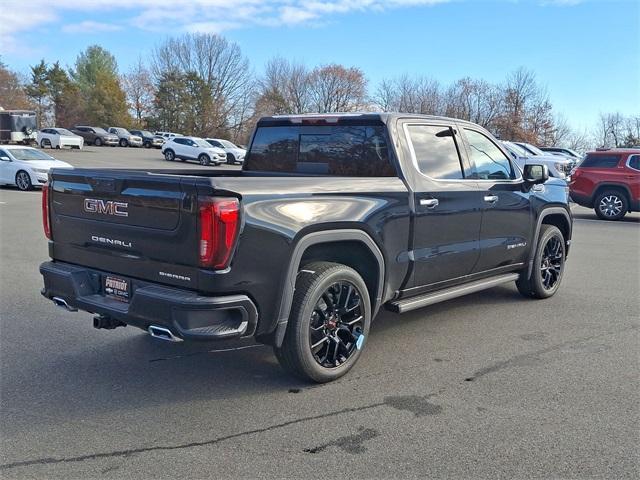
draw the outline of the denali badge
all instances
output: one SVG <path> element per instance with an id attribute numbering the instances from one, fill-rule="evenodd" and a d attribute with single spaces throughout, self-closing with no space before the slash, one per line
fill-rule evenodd
<path id="1" fill-rule="evenodd" d="M 108 238 L 94 235 L 92 235 L 91 238 L 92 241 L 104 244 L 117 246 L 129 248 L 132 248 L 132 244 L 131 242 L 115 239 Z"/>
<path id="2" fill-rule="evenodd" d="M 91 213 L 95 213 L 125 217 L 128 217 L 127 207 L 129 203 L 112 201 L 106 201 L 99 199 L 92 199 L 88 198 L 84 200 L 84 211 Z"/>

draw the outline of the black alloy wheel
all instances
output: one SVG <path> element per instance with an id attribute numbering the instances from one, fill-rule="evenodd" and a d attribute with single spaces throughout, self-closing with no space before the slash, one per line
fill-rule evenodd
<path id="1" fill-rule="evenodd" d="M 340 281 L 330 286 L 325 290 L 317 301 L 310 319 L 309 330 L 309 338 L 311 351 L 317 363 L 324 368 L 335 368 L 345 363 L 357 349 L 356 344 L 359 336 L 362 335 L 364 318 L 362 311 L 362 299 L 358 289 L 349 281 Z"/>
<path id="2" fill-rule="evenodd" d="M 564 255 L 563 240 L 557 236 L 552 236 L 547 241 L 544 247 L 540 265 L 540 274 L 543 287 L 547 290 L 551 290 L 555 288 L 561 277 L 564 264 Z"/>

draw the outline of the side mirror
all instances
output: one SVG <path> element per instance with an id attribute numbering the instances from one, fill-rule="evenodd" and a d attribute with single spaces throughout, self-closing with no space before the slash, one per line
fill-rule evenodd
<path id="1" fill-rule="evenodd" d="M 7 156 L 0 156 L 0 160 L 3 161 L 11 162 L 12 160 Z"/>
<path id="2" fill-rule="evenodd" d="M 525 164 L 523 171 L 523 178 L 525 182 L 532 184 L 541 184 L 545 182 L 549 179 L 549 173 L 547 165 Z"/>

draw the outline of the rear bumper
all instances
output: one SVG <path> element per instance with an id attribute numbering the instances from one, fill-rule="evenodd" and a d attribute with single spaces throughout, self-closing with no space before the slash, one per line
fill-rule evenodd
<path id="1" fill-rule="evenodd" d="M 249 336 L 254 333 L 258 316 L 256 307 L 247 295 L 230 295 L 214 297 L 200 295 L 196 292 L 161 285 L 124 277 L 130 281 L 130 302 L 124 302 L 105 296 L 103 290 L 105 272 L 60 262 L 45 262 L 39 267 L 44 279 L 43 297 L 63 299 L 69 306 L 92 313 L 109 317 L 146 330 L 152 325 L 168 329 L 177 337 L 186 340 L 215 340 Z"/>

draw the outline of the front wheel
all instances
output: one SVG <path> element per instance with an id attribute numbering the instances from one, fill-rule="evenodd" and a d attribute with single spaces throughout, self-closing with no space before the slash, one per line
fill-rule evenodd
<path id="1" fill-rule="evenodd" d="M 22 170 L 17 173 L 15 179 L 15 183 L 19 190 L 24 191 L 28 191 L 33 189 L 33 185 L 31 179 L 29 175 L 26 171 Z"/>
<path id="2" fill-rule="evenodd" d="M 175 157 L 175 155 L 173 151 L 171 150 L 165 150 L 164 155 L 165 159 L 168 161 L 174 161 Z"/>
<path id="3" fill-rule="evenodd" d="M 47 145 L 47 142 L 44 138 L 40 143 L 40 146 L 43 150 Z M 51 145 L 50 142 L 48 145 Z"/>
<path id="4" fill-rule="evenodd" d="M 200 165 L 207 166 L 210 164 L 210 158 L 205 154 L 201 154 L 198 158 Z"/>
<path id="5" fill-rule="evenodd" d="M 344 375 L 354 366 L 362 352 L 365 338 L 369 331 L 372 313 L 370 299 L 366 285 L 360 275 L 351 268 L 341 264 L 325 262 L 316 262 L 304 266 L 298 274 L 292 306 L 282 347 L 274 347 L 275 354 L 284 369 L 303 379 L 321 383 L 332 381 Z"/>
<path id="6" fill-rule="evenodd" d="M 123 138 L 124 139 L 120 139 L 119 143 L 120 147 L 128 147 L 128 145 L 129 145 L 127 140 Z"/>
<path id="7" fill-rule="evenodd" d="M 626 196 L 617 190 L 607 190 L 598 195 L 594 203 L 594 208 L 595 212 L 600 219 L 607 220 L 619 220 L 623 218 L 628 210 L 628 202 Z"/>
<path id="8" fill-rule="evenodd" d="M 94 145 L 97 147 L 103 146 L 102 145 L 103 142 L 102 142 L 101 138 L 97 137 L 94 141 Z"/>
<path id="9" fill-rule="evenodd" d="M 560 285 L 564 271 L 566 253 L 565 240 L 562 233 L 555 225 L 543 224 L 541 227 L 532 268 L 531 275 L 525 279 L 526 271 L 516 282 L 517 288 L 522 295 L 526 297 L 541 299 L 548 298 L 555 294 Z"/>

